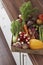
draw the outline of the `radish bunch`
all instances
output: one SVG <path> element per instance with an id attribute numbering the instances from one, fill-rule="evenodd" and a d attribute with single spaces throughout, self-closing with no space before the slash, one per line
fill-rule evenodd
<path id="1" fill-rule="evenodd" d="M 30 37 L 24 32 L 19 32 L 19 34 L 18 41 L 22 43 L 23 45 L 23 43 L 26 44 L 24 43 L 29 44 Z"/>

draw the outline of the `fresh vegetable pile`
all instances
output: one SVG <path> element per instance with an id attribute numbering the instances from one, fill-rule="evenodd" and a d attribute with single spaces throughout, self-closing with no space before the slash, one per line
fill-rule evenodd
<path id="1" fill-rule="evenodd" d="M 43 14 L 39 14 L 39 9 L 35 7 L 33 9 L 31 2 L 29 1 L 27 2 L 25 2 L 20 8 L 20 13 L 21 13 L 18 17 L 18 19 L 13 21 L 11 24 L 11 30 L 13 37 L 13 46 L 25 49 L 29 49 L 27 48 L 32 49 L 43 49 Z"/>

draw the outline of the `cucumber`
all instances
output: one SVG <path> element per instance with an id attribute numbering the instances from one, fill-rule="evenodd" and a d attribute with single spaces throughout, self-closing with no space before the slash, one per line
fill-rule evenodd
<path id="1" fill-rule="evenodd" d="M 42 29 L 42 42 L 43 40 L 43 27 Z"/>
<path id="2" fill-rule="evenodd" d="M 42 24 L 39 28 L 39 38 L 42 42 L 43 40 L 43 26 Z"/>

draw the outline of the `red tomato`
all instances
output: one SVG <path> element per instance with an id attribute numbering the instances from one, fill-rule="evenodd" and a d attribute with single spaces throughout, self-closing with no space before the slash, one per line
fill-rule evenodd
<path id="1" fill-rule="evenodd" d="M 39 19 L 43 21 L 43 14 L 40 14 L 39 17 Z"/>

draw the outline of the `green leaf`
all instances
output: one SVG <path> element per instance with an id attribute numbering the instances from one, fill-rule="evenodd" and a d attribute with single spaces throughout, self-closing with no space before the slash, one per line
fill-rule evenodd
<path id="1" fill-rule="evenodd" d="M 35 7 L 34 9 L 32 6 L 31 1 L 27 1 L 29 2 L 25 2 L 20 8 L 20 10 L 22 17 L 23 21 L 27 21 L 25 20 L 28 19 L 30 15 L 35 13 L 39 10 Z"/>

